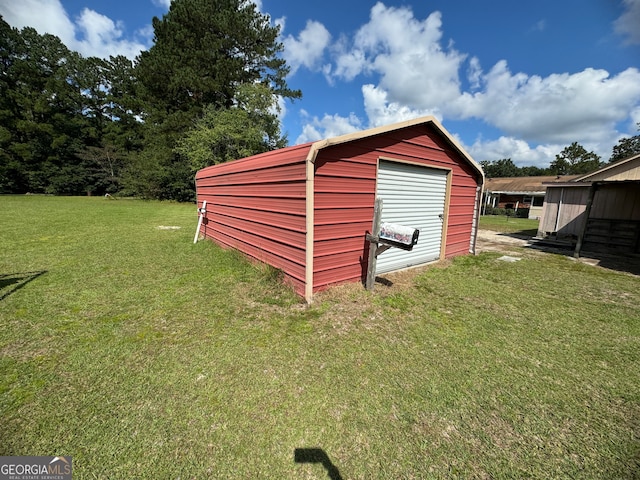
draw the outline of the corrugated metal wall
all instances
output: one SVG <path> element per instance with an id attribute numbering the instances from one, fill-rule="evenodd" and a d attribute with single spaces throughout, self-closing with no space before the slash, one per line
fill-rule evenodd
<path id="1" fill-rule="evenodd" d="M 298 293 L 304 294 L 305 274 L 305 236 L 306 232 L 305 191 L 305 160 L 309 144 L 288 148 L 199 170 L 196 177 L 198 207 L 202 206 L 203 201 L 207 201 L 207 221 L 203 224 L 201 233 L 222 245 L 235 248 L 256 259 L 282 269 Z"/>
<path id="2" fill-rule="evenodd" d="M 367 252 L 364 237 L 372 226 L 378 159 L 402 161 L 450 169 L 451 185 L 448 209 L 445 245 L 445 257 L 469 253 L 477 186 L 480 182 L 478 175 L 461 155 L 430 125 L 418 125 L 409 128 L 388 132 L 382 135 L 363 138 L 353 142 L 326 148 L 320 151 L 315 163 L 315 231 L 314 254 L 314 292 L 334 283 L 362 280 L 366 270 Z"/>
<path id="3" fill-rule="evenodd" d="M 318 148 L 313 167 L 313 293 L 333 284 L 363 280 L 367 267 L 368 246 L 364 236 L 372 227 L 378 160 L 407 162 L 446 169 L 449 195 L 445 207 L 446 216 L 443 230 L 445 237 L 444 253 L 446 257 L 469 253 L 477 189 L 482 175 L 449 142 L 440 130 L 431 123 L 426 122 L 345 140 L 341 136 L 336 144 L 324 143 L 295 146 L 200 170 L 196 176 L 198 207 L 207 200 L 207 214 L 201 232 L 221 245 L 235 248 L 253 257 L 283 270 L 299 294 L 309 297 L 305 291 L 307 253 L 306 210 L 306 157 Z"/>
<path id="4" fill-rule="evenodd" d="M 384 273 L 440 259 L 444 219 L 448 171 L 400 162 L 394 162 L 381 160 L 378 167 L 377 196 L 383 200 L 381 222 L 395 223 L 420 230 L 418 242 L 410 252 L 393 248 L 383 253 L 378 259 L 376 267 L 376 274 Z"/>
<path id="5" fill-rule="evenodd" d="M 347 281 L 362 280 L 363 265 L 366 269 L 365 242 L 364 234 L 371 229 L 375 199 L 376 172 L 369 149 L 362 147 L 359 141 L 336 146 L 321 150 L 315 163 L 314 228 L 314 292 L 328 285 Z"/>

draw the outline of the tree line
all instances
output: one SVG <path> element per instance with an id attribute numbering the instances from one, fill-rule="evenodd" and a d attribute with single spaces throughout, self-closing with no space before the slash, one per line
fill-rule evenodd
<path id="1" fill-rule="evenodd" d="M 517 167 L 511 159 L 503 159 L 492 161 L 485 160 L 480 162 L 487 178 L 564 175 L 578 175 L 590 173 L 605 165 L 600 156 L 593 152 L 587 150 L 576 141 L 562 150 L 551 163 L 549 167 L 543 168 L 532 166 Z M 631 157 L 640 153 L 640 134 L 632 137 L 620 139 L 613 148 L 609 163 Z M 640 132 L 640 123 L 637 123 L 638 128 Z"/>
<path id="2" fill-rule="evenodd" d="M 106 193 L 185 201 L 194 200 L 194 174 L 199 168 L 287 146 L 287 137 L 281 133 L 277 115 L 280 101 L 300 99 L 302 92 L 290 88 L 285 79 L 290 70 L 280 55 L 284 46 L 278 41 L 279 27 L 271 25 L 269 17 L 258 12 L 254 3 L 243 0 L 174 0 L 163 18 L 153 17 L 154 45 L 131 60 L 123 56 L 112 56 L 107 59 L 83 56 L 67 48 L 58 37 L 48 34 L 41 35 L 33 28 L 14 29 L 0 17 L 0 193 L 44 193 L 62 195 L 101 195 Z M 585 173 L 601 166 L 600 157 L 574 142 L 559 154 L 549 168 L 518 167 L 509 159 L 481 162 L 488 177 Z M 614 150 L 611 160 L 640 152 L 640 136 L 621 140 Z"/>
<path id="3" fill-rule="evenodd" d="M 14 29 L 0 17 L 0 193 L 44 193 L 62 195 L 95 195 L 119 193 L 157 199 L 194 200 L 194 172 L 205 166 L 286 146 L 288 138 L 279 131 L 278 100 L 301 98 L 301 91 L 288 88 L 286 80 L 289 68 L 279 54 L 284 47 L 278 41 L 279 27 L 272 26 L 269 18 L 257 11 L 254 3 L 241 0 L 174 0 L 167 14 L 152 20 L 154 35 L 152 47 L 132 60 L 122 56 L 112 56 L 108 59 L 85 57 L 67 48 L 58 37 L 48 34 L 40 35 L 32 28 Z"/>

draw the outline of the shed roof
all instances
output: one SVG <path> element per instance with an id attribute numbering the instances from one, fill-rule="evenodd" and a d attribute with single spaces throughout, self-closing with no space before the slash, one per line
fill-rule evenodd
<path id="1" fill-rule="evenodd" d="M 426 116 L 393 124 L 372 128 L 319 141 L 314 143 L 311 147 L 310 156 L 314 150 L 316 151 L 331 146 L 349 142 L 406 128 L 424 124 L 431 124 L 456 151 L 484 178 L 484 173 L 481 167 L 465 150 L 457 141 L 440 123 L 434 116 Z"/>
<path id="2" fill-rule="evenodd" d="M 430 125 L 437 130 L 440 134 L 463 159 L 484 179 L 484 173 L 481 166 L 471 157 L 459 143 L 440 123 L 434 116 L 426 116 L 405 121 L 364 130 L 313 142 L 301 144 L 263 153 L 226 163 L 207 167 L 197 172 L 196 178 L 205 176 L 208 169 L 214 168 L 221 174 L 223 170 L 236 171 L 245 162 L 249 163 L 256 162 L 277 162 L 279 158 L 295 151 L 305 154 L 307 162 L 314 163 L 319 151 L 325 148 L 403 129 L 420 125 Z"/>
<path id="3" fill-rule="evenodd" d="M 551 182 L 545 182 L 545 187 L 587 187 L 596 182 L 615 182 L 636 181 L 640 181 L 640 154 L 638 154 L 606 165 L 590 173 L 576 176 L 572 179 L 566 177 L 562 180 L 558 180 Z"/>
<path id="4" fill-rule="evenodd" d="M 640 154 L 638 154 L 606 165 L 593 172 L 580 176 L 573 181 L 577 182 L 597 181 L 616 180 L 640 180 Z"/>
<path id="5" fill-rule="evenodd" d="M 570 181 L 578 177 L 578 175 L 554 176 L 511 177 L 493 178 L 486 179 L 485 190 L 495 193 L 514 194 L 544 194 L 547 182 L 563 181 L 565 182 Z"/>

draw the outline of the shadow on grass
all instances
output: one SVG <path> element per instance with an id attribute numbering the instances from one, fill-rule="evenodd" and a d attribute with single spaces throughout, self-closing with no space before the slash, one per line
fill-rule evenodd
<path id="1" fill-rule="evenodd" d="M 334 480 L 343 480 L 338 468 L 332 463 L 325 451 L 319 448 L 296 448 L 294 452 L 294 459 L 295 463 L 321 463 L 327 472 L 329 479 Z"/>
<path id="2" fill-rule="evenodd" d="M 383 285 L 387 287 L 391 287 L 393 286 L 393 282 L 390 280 L 386 278 L 378 276 L 375 277 L 375 282 Z"/>
<path id="3" fill-rule="evenodd" d="M 526 229 L 528 230 L 523 230 L 511 232 L 505 232 L 499 233 L 499 235 L 516 238 L 521 239 L 529 239 L 537 236 L 537 229 Z"/>
<path id="4" fill-rule="evenodd" d="M 640 254 L 617 253 L 601 251 L 584 250 L 580 252 L 580 258 L 583 262 L 611 270 L 628 273 L 638 276 L 640 276 Z M 546 241 L 542 241 L 532 243 L 527 247 L 535 250 L 553 254 L 563 255 L 567 257 L 574 258 L 574 252 L 575 246 L 572 244 L 564 245 Z"/>
<path id="5" fill-rule="evenodd" d="M 598 262 L 598 266 L 609 269 L 629 273 L 640 277 L 640 256 L 611 255 L 594 252 L 586 251 L 581 253 L 581 258 L 595 258 Z"/>
<path id="6" fill-rule="evenodd" d="M 34 272 L 28 272 L 5 274 L 0 274 L 0 301 L 3 300 L 43 274 L 47 273 L 47 271 L 36 271 Z"/>

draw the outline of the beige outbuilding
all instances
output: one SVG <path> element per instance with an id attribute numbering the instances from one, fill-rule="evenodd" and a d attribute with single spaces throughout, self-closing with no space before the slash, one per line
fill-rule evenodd
<path id="1" fill-rule="evenodd" d="M 573 242 L 575 246 L 575 256 L 579 256 L 581 251 L 603 251 L 611 253 L 640 253 L 640 154 L 609 164 L 595 171 L 566 182 L 546 182 L 546 194 L 538 232 L 538 236 Z"/>

